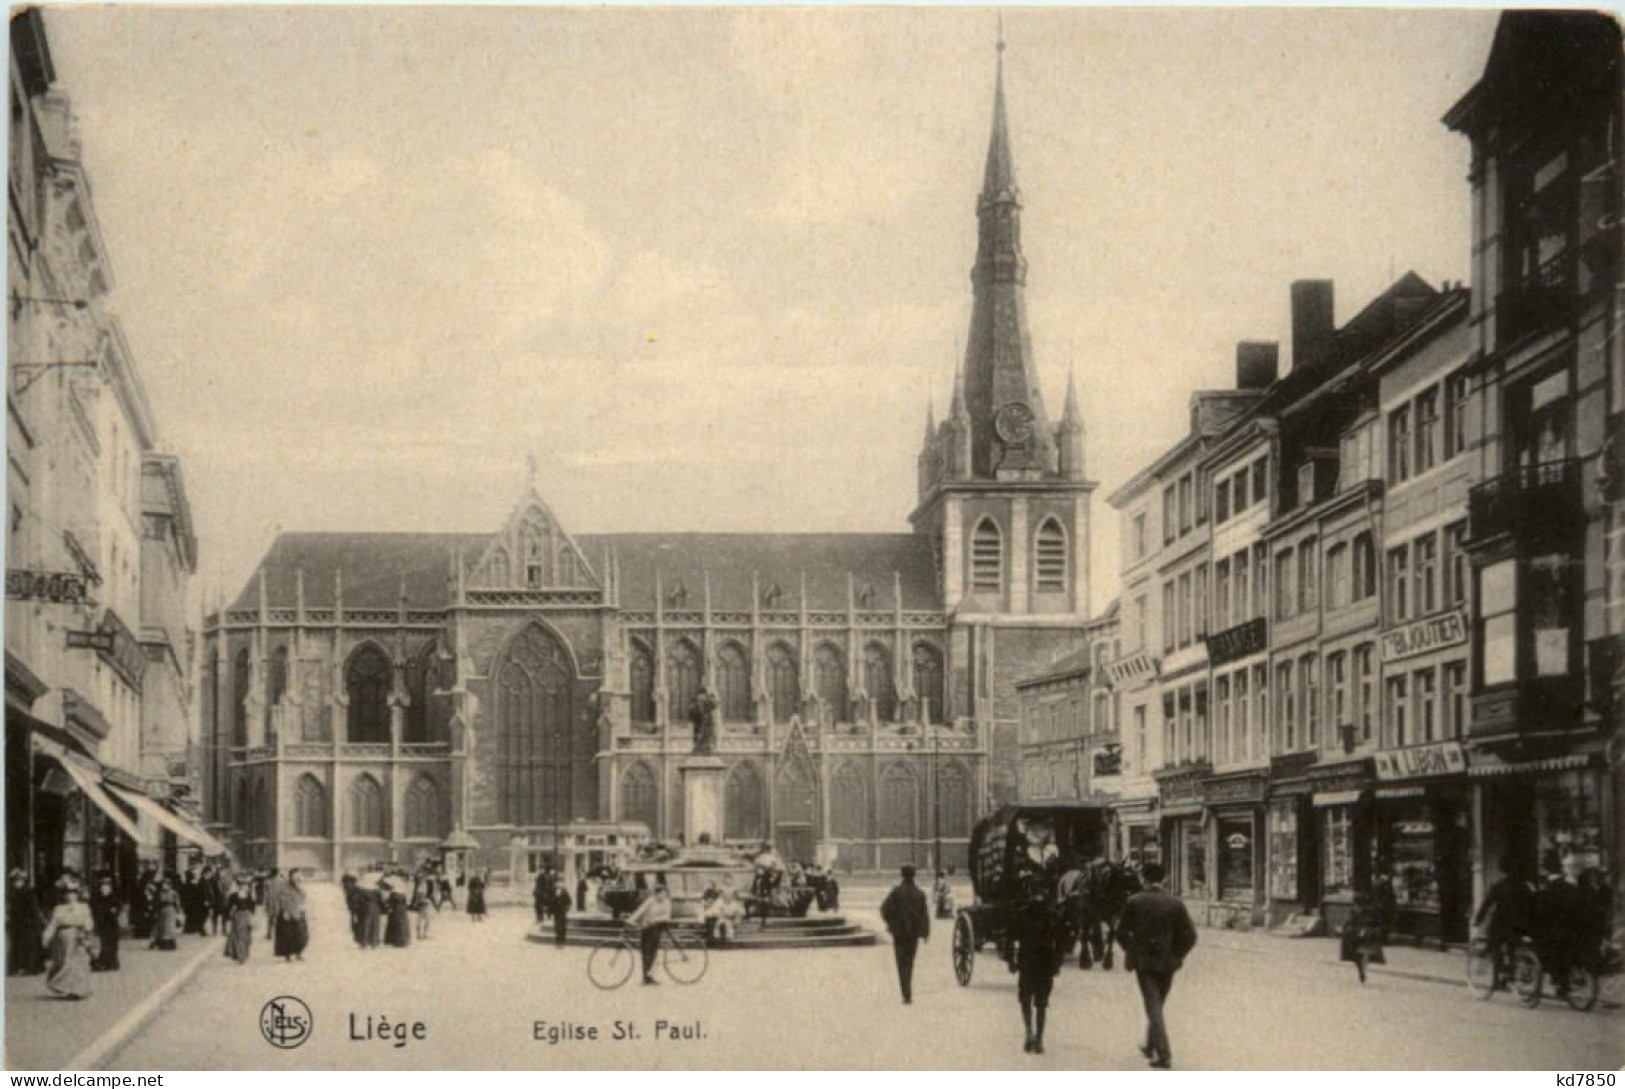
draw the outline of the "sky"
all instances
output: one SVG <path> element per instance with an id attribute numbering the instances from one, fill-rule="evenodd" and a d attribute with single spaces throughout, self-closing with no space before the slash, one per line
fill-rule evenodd
<path id="1" fill-rule="evenodd" d="M 996 21 L 991 9 L 105 8 L 48 9 L 46 22 L 60 86 L 72 99 L 114 276 L 114 300 L 158 418 L 160 445 L 181 457 L 198 527 L 204 592 L 235 596 L 277 530 L 497 530 L 520 495 L 534 454 L 540 491 L 570 531 L 906 531 L 927 402 L 944 411 L 969 322 L 976 204 L 991 117 Z M 1050 417 L 1058 419 L 1069 367 L 1077 378 L 1095 494 L 1095 607 L 1114 594 L 1119 530 L 1104 497 L 1183 434 L 1191 390 L 1233 386 L 1236 341 L 1277 338 L 1287 361 L 1291 280 L 1333 278 L 1340 323 L 1408 268 L 1434 283 L 1467 278 L 1470 236 L 1467 143 L 1438 120 L 1482 71 L 1496 16 L 1483 11 L 1006 10 L 1006 88 L 1023 219 L 1032 343 Z"/>

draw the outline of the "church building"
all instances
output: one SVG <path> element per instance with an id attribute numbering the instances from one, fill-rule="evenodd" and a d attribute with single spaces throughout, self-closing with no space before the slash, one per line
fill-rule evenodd
<path id="1" fill-rule="evenodd" d="M 322 874 L 445 853 L 518 884 L 558 850 L 573 872 L 642 840 L 675 842 L 684 826 L 678 766 L 694 747 L 687 709 L 702 684 L 718 699 L 715 755 L 726 764 L 723 823 L 728 843 L 773 843 L 785 858 L 820 859 L 847 870 L 963 864 L 974 819 L 1018 794 L 1018 679 L 1084 645 L 1089 599 L 1090 496 L 1081 415 L 1070 381 L 1058 426 L 1041 396 L 1026 320 L 1020 209 L 1004 101 L 1002 46 L 981 196 L 969 340 L 945 420 L 928 417 L 909 532 L 816 534 L 578 533 L 560 522 L 532 483 L 502 526 L 483 533 L 281 533 L 238 598 L 206 617 L 202 703 L 207 817 L 246 865 L 309 867 Z"/>

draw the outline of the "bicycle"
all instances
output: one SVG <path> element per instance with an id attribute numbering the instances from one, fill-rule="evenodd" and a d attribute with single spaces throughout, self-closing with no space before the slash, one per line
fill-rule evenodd
<path id="1" fill-rule="evenodd" d="M 1481 1001 L 1486 1001 L 1502 990 L 1511 990 L 1527 1005 L 1538 1003 L 1539 981 L 1543 970 L 1531 942 L 1526 939 L 1501 944 L 1497 957 L 1491 957 L 1488 939 L 1480 935 L 1470 939 L 1466 964 L 1466 981 L 1469 991 Z M 1528 1001 L 1531 994 L 1535 995 L 1534 1002 Z"/>
<path id="2" fill-rule="evenodd" d="M 628 927 L 617 937 L 607 938 L 597 944 L 589 956 L 587 970 L 590 981 L 599 989 L 612 990 L 624 985 L 631 977 L 635 968 L 641 965 L 641 949 L 632 937 L 636 929 Z M 666 926 L 660 940 L 659 961 L 667 976 L 680 985 L 694 984 L 703 977 L 708 965 L 708 952 L 704 944 L 694 937 L 678 933 L 674 928 Z"/>

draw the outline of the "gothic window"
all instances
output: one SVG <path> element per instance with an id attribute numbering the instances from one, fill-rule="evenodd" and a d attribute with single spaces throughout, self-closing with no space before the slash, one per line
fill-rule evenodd
<path id="1" fill-rule="evenodd" d="M 729 642 L 722 645 L 717 658 L 718 699 L 723 720 L 731 722 L 746 722 L 752 719 L 749 663 L 743 649 L 738 643 Z"/>
<path id="2" fill-rule="evenodd" d="M 574 745 L 571 732 L 573 671 L 567 653 L 554 636 L 534 623 L 513 640 L 494 672 L 498 733 L 499 809 L 503 822 L 524 826 L 571 819 L 570 792 L 575 766 L 590 767 L 591 745 Z"/>
<path id="3" fill-rule="evenodd" d="M 690 705 L 701 684 L 701 668 L 699 652 L 686 638 L 676 642 L 668 654 L 667 666 L 668 698 L 668 711 L 673 720 L 686 720 Z"/>
<path id="4" fill-rule="evenodd" d="M 382 786 L 372 775 L 364 773 L 352 782 L 348 795 L 348 803 L 350 834 L 360 838 L 383 838 L 385 834 L 384 800 Z"/>
<path id="5" fill-rule="evenodd" d="M 286 692 L 288 677 L 288 651 L 286 646 L 278 646 L 274 652 L 269 664 L 267 683 L 267 710 L 277 704 Z"/>
<path id="6" fill-rule="evenodd" d="M 248 745 L 247 713 L 247 703 L 250 685 L 251 660 L 249 651 L 246 647 L 241 649 L 236 656 L 233 672 L 233 745 L 240 747 Z"/>
<path id="7" fill-rule="evenodd" d="M 780 765 L 776 785 L 774 818 L 776 825 L 793 824 L 813 824 L 815 820 L 817 787 L 814 773 L 809 761 L 803 756 L 785 761 Z"/>
<path id="8" fill-rule="evenodd" d="M 390 742 L 390 730 L 388 701 L 392 680 L 392 667 L 388 658 L 375 646 L 369 644 L 361 647 L 352 655 L 345 671 L 345 681 L 348 700 L 347 741 L 385 743 Z"/>
<path id="9" fill-rule="evenodd" d="M 620 789 L 620 821 L 625 822 L 641 822 L 654 834 L 658 829 L 658 790 L 655 776 L 647 764 L 640 762 L 627 767 L 621 778 Z"/>
<path id="10" fill-rule="evenodd" d="M 1037 592 L 1065 592 L 1067 585 L 1067 541 L 1065 532 L 1057 520 L 1052 517 L 1043 522 L 1035 536 L 1034 557 L 1035 584 Z"/>
<path id="11" fill-rule="evenodd" d="M 759 842 L 765 838 L 764 792 L 761 775 L 753 765 L 747 762 L 739 762 L 730 770 L 725 786 L 725 839 L 732 841 L 750 840 Z"/>
<path id="12" fill-rule="evenodd" d="M 996 523 L 989 518 L 984 518 L 978 524 L 972 536 L 971 555 L 971 589 L 975 592 L 999 592 L 1003 584 L 1003 544 L 1002 535 Z"/>
<path id="13" fill-rule="evenodd" d="M 877 721 L 890 722 L 895 720 L 897 698 L 892 676 L 891 651 L 881 643 L 870 643 L 864 650 L 864 688 L 875 708 Z"/>
<path id="14" fill-rule="evenodd" d="M 234 825 L 246 835 L 252 836 L 254 830 L 253 826 L 249 785 L 246 779 L 238 779 L 235 797 Z"/>
<path id="15" fill-rule="evenodd" d="M 431 704 L 437 687 L 436 675 L 438 663 L 435 644 L 431 641 L 420 654 L 407 661 L 406 669 L 406 684 L 409 702 L 406 712 L 406 725 L 404 741 L 418 743 L 430 741 Z"/>
<path id="16" fill-rule="evenodd" d="M 910 765 L 901 762 L 892 764 L 882 773 L 880 787 L 879 835 L 881 839 L 914 840 L 919 838 L 919 781 Z"/>
<path id="17" fill-rule="evenodd" d="M 405 807 L 406 837 L 411 838 L 438 838 L 442 833 L 443 820 L 440 792 L 434 780 L 426 774 L 420 774 L 413 782 L 407 791 Z"/>
<path id="18" fill-rule="evenodd" d="M 815 680 L 817 696 L 829 709 L 834 721 L 846 721 L 848 717 L 846 667 L 844 653 L 834 645 L 826 643 L 816 647 L 814 658 Z"/>
<path id="19" fill-rule="evenodd" d="M 311 837 L 319 838 L 327 836 L 327 807 L 326 792 L 321 784 L 313 775 L 306 773 L 301 776 L 296 784 L 294 794 L 294 835 L 300 837 Z"/>
<path id="20" fill-rule="evenodd" d="M 867 786 L 864 774 L 855 763 L 848 761 L 842 763 L 835 773 L 831 783 L 831 835 L 837 839 L 866 839 L 868 835 L 868 809 Z"/>
<path id="21" fill-rule="evenodd" d="M 633 722 L 650 723 L 655 721 L 654 672 L 652 657 L 646 648 L 634 641 L 632 645 L 629 667 L 631 692 L 631 717 Z"/>
<path id="22" fill-rule="evenodd" d="M 787 721 L 798 710 L 799 692 L 797 663 L 793 652 L 785 643 L 774 643 L 768 650 L 768 686 L 772 701 L 774 719 L 779 722 Z"/>
<path id="23" fill-rule="evenodd" d="M 942 767 L 938 775 L 936 804 L 940 823 L 939 834 L 947 839 L 969 836 L 971 824 L 971 787 L 970 778 L 964 766 L 956 761 Z"/>
<path id="24" fill-rule="evenodd" d="M 943 682 L 944 674 L 941 652 L 933 645 L 924 642 L 915 644 L 913 655 L 913 687 L 918 697 L 926 703 L 928 721 L 934 723 L 945 722 L 945 695 Z"/>
<path id="25" fill-rule="evenodd" d="M 248 825 L 251 835 L 257 838 L 264 838 L 270 835 L 269 809 L 264 781 L 257 778 L 252 782 Z"/>

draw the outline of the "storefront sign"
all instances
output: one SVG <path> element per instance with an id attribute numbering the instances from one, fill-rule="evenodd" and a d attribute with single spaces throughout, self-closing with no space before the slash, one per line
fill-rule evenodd
<path id="1" fill-rule="evenodd" d="M 1118 659 L 1106 665 L 1106 675 L 1108 683 L 1113 687 L 1121 687 L 1126 684 L 1156 675 L 1160 667 L 1159 660 L 1145 652 L 1139 652 Z"/>
<path id="2" fill-rule="evenodd" d="M 1393 662 L 1431 651 L 1464 644 L 1467 639 L 1465 616 L 1459 611 L 1450 611 L 1387 630 L 1380 635 L 1383 663 Z"/>
<path id="3" fill-rule="evenodd" d="M 104 614 L 98 630 L 106 634 L 111 642 L 107 649 L 97 648 L 99 656 L 132 687 L 139 690 L 146 665 L 145 653 L 133 633 L 112 610 L 108 609 Z"/>
<path id="4" fill-rule="evenodd" d="M 1377 753 L 1375 757 L 1375 768 L 1378 779 L 1392 780 L 1464 773 L 1467 767 L 1467 759 L 1461 743 L 1455 741 L 1442 742 Z"/>
<path id="5" fill-rule="evenodd" d="M 1159 779 L 1159 788 L 1162 804 L 1166 806 L 1200 801 L 1199 778 L 1208 773 L 1208 767 L 1202 767 L 1175 773 Z"/>
<path id="6" fill-rule="evenodd" d="M 1234 660 L 1265 650 L 1267 646 L 1267 623 L 1262 616 L 1210 636 L 1205 639 L 1210 662 L 1214 666 L 1219 666 Z"/>
<path id="7" fill-rule="evenodd" d="M 1209 805 L 1232 803 L 1261 802 L 1267 786 L 1267 777 L 1261 772 L 1256 774 L 1208 780 L 1201 784 L 1202 800 Z"/>
<path id="8" fill-rule="evenodd" d="M 66 630 L 66 649 L 90 649 L 106 654 L 112 654 L 114 647 L 114 638 L 112 632 Z"/>
<path id="9" fill-rule="evenodd" d="M 20 569 L 7 569 L 6 596 L 11 599 L 47 601 L 62 604 L 90 604 L 87 579 L 81 574 Z"/>

